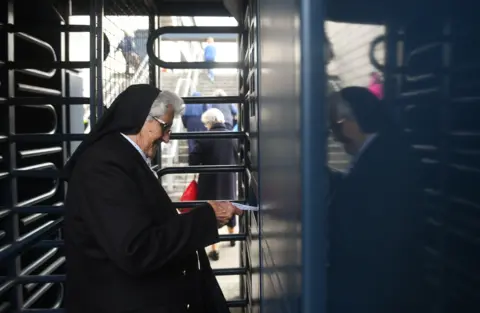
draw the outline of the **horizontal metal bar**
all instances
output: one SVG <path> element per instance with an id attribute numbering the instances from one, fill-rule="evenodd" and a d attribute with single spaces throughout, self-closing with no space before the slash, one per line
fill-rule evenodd
<path id="1" fill-rule="evenodd" d="M 15 134 L 10 136 L 10 140 L 18 142 L 35 142 L 33 143 L 42 142 L 48 142 L 71 141 L 79 141 L 83 140 L 86 136 L 86 134 Z"/>
<path id="2" fill-rule="evenodd" d="M 65 280 L 65 275 L 27 275 L 23 276 L 18 276 L 17 279 L 17 283 L 20 284 L 36 283 L 40 282 L 47 283 L 52 283 L 64 282 Z"/>
<path id="3" fill-rule="evenodd" d="M 33 178 L 31 177 L 40 178 L 47 178 L 56 179 L 60 178 L 61 174 L 61 171 L 57 170 L 49 169 L 44 169 L 42 170 L 14 170 L 10 173 L 13 177 L 26 178 Z"/>
<path id="4" fill-rule="evenodd" d="M 0 251 L 0 262 L 4 262 L 4 259 L 15 256 L 26 251 L 30 247 L 50 233 L 50 232 L 58 229 L 63 221 L 63 217 L 48 223 L 21 237 L 14 243 L 8 246 Z"/>
<path id="5" fill-rule="evenodd" d="M 58 206 L 35 206 L 15 207 L 10 210 L 14 213 L 26 214 L 37 213 L 59 214 L 64 214 L 64 206 L 60 205 Z"/>
<path id="6" fill-rule="evenodd" d="M 32 60 L 23 60 L 21 61 L 16 61 L 14 62 L 10 61 L 6 62 L 7 68 L 10 69 L 19 69 L 42 68 L 63 69 L 86 69 L 90 68 L 90 61 L 60 61 L 54 62 L 50 61 L 44 62 L 40 62 Z"/>
<path id="7" fill-rule="evenodd" d="M 64 105 L 72 105 L 89 104 L 90 98 L 86 97 L 67 97 L 45 96 L 39 97 L 20 97 L 7 99 L 5 102 L 9 105 L 43 105 L 50 104 L 55 105 L 59 104 Z"/>
<path id="8" fill-rule="evenodd" d="M 176 133 L 172 133 L 170 137 L 172 140 L 201 139 L 206 139 L 204 138 L 213 139 L 225 139 L 232 138 L 230 139 L 238 138 L 242 138 L 246 137 L 246 132 L 222 131 L 207 131 L 205 132 L 188 132 Z"/>
<path id="9" fill-rule="evenodd" d="M 245 233 L 240 233 L 238 234 L 231 234 L 219 235 L 219 240 L 220 242 L 231 241 L 245 241 L 247 236 Z"/>
<path id="10" fill-rule="evenodd" d="M 213 69 L 211 68 L 219 69 L 217 68 L 226 69 L 238 69 L 243 67 L 242 62 L 166 62 L 158 58 L 157 56 L 153 55 L 153 57 L 149 55 L 149 58 L 151 62 L 159 67 L 169 69 Z"/>
<path id="11" fill-rule="evenodd" d="M 16 280 L 18 284 L 41 283 L 55 283 L 64 282 L 66 278 L 66 275 L 61 274 L 57 275 L 29 275 L 19 276 Z M 247 268 L 223 268 L 221 269 L 214 269 L 213 271 L 215 275 L 220 276 L 243 275 L 247 273 Z"/>
<path id="12" fill-rule="evenodd" d="M 227 96 L 223 97 L 184 97 L 182 98 L 186 104 L 204 104 L 202 103 L 214 104 L 212 103 L 218 104 L 227 103 L 225 104 L 236 103 L 242 103 L 244 99 L 242 97 L 238 96 Z"/>
<path id="13" fill-rule="evenodd" d="M 174 167 L 168 167 L 157 170 L 157 173 L 159 177 L 169 174 L 184 173 L 220 173 L 237 172 L 241 172 L 245 171 L 245 165 L 219 165 L 215 166 L 211 165 L 206 165 L 204 166 L 196 166 Z"/>
<path id="14" fill-rule="evenodd" d="M 237 42 L 238 38 L 238 34 L 165 34 L 161 36 L 161 42 L 170 41 L 191 41 L 195 42 L 196 41 L 203 42 L 206 38 L 210 37 L 214 37 L 215 42 Z"/>
<path id="15" fill-rule="evenodd" d="M 221 173 L 244 172 L 246 169 L 244 165 L 203 165 L 201 166 L 194 166 L 172 167 L 168 167 L 160 169 L 157 167 L 151 168 L 157 173 L 159 177 L 169 174 L 186 173 Z M 58 170 L 47 169 L 37 170 L 20 170 L 16 169 L 11 172 L 12 177 L 27 177 L 50 178 L 60 178 L 62 173 Z"/>
<path id="16" fill-rule="evenodd" d="M 22 25 L 18 25 L 6 24 L 4 26 L 8 32 L 12 33 L 16 33 L 20 32 L 29 33 L 34 28 L 36 30 L 40 29 L 46 31 L 74 32 L 90 32 L 91 29 L 90 25 L 71 25 L 73 24 L 68 25 L 62 24 L 58 25 L 54 24 L 46 25 L 48 24 L 36 24 L 32 27 L 26 27 Z"/>
<path id="17" fill-rule="evenodd" d="M 23 309 L 19 312 L 32 313 L 68 313 L 64 311 L 66 310 L 65 309 Z"/>
<path id="18" fill-rule="evenodd" d="M 48 248 L 63 247 L 64 245 L 64 241 L 62 240 L 42 240 L 33 246 L 33 248 Z M 231 234 L 219 235 L 219 241 L 221 242 L 234 241 L 245 241 L 246 239 L 246 234 L 241 233 L 243 234 Z"/>
<path id="19" fill-rule="evenodd" d="M 190 208 L 200 206 L 205 204 L 207 202 L 205 201 L 186 201 L 184 202 L 173 202 L 173 205 L 177 208 Z M 231 201 L 239 203 L 245 203 L 245 200 L 237 199 L 236 200 L 222 199 L 224 201 Z"/>
<path id="20" fill-rule="evenodd" d="M 213 269 L 213 271 L 214 275 L 219 276 L 227 276 L 240 275 L 244 275 L 247 273 L 247 269 L 245 268 L 219 268 L 217 269 Z"/>
<path id="21" fill-rule="evenodd" d="M 162 35 L 167 34 L 228 34 L 239 34 L 242 32 L 242 28 L 237 26 L 179 26 L 181 27 L 175 26 L 164 26 L 166 27 L 161 27 L 153 31 L 150 35 L 150 37 L 154 37 L 155 39 Z"/>
<path id="22" fill-rule="evenodd" d="M 30 313 L 66 313 L 64 309 L 22 309 L 21 312 Z M 241 299 L 239 300 L 233 300 L 227 301 L 228 308 L 229 307 L 244 307 L 248 304 L 246 299 Z"/>
<path id="23" fill-rule="evenodd" d="M 147 54 L 151 63 L 163 68 L 178 69 L 191 69 L 196 68 L 196 69 L 219 68 L 242 68 L 243 62 L 166 62 L 160 59 L 155 53 L 154 45 L 156 40 L 162 35 L 167 34 L 198 34 L 205 33 L 203 34 L 218 33 L 234 33 L 238 34 L 242 31 L 240 27 L 170 27 L 162 27 L 152 31 L 148 37 L 146 45 L 147 50 Z"/>
<path id="24" fill-rule="evenodd" d="M 245 299 L 240 299 L 238 300 L 231 300 L 227 301 L 228 308 L 229 307 L 246 307 L 247 305 L 247 300 Z"/>

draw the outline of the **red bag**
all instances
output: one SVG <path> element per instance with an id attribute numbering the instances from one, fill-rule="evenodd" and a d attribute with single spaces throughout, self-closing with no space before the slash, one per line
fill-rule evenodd
<path id="1" fill-rule="evenodd" d="M 196 180 L 195 179 L 190 182 L 190 183 L 185 190 L 180 199 L 181 202 L 186 201 L 195 201 L 197 200 L 198 192 L 198 185 Z M 191 208 L 183 208 L 181 209 L 177 209 L 179 210 L 181 214 L 187 213 L 191 211 Z"/>

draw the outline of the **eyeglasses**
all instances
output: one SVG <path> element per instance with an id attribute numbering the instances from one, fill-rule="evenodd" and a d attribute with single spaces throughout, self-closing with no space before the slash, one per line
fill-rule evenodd
<path id="1" fill-rule="evenodd" d="M 160 124 L 162 128 L 163 134 L 167 134 L 171 133 L 171 127 L 172 125 L 167 123 L 160 119 L 156 117 L 150 115 L 151 119 L 152 118 Z"/>

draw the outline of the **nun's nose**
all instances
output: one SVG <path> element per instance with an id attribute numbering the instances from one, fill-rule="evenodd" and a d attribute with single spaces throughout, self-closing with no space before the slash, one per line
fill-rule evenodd
<path id="1" fill-rule="evenodd" d="M 167 132 L 167 133 L 163 135 L 162 140 L 164 143 L 169 143 L 170 139 L 170 132 Z"/>

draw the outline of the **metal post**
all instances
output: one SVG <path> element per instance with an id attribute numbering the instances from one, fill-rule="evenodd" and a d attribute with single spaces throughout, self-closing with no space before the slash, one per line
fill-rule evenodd
<path id="1" fill-rule="evenodd" d="M 149 63 L 149 84 L 156 87 L 157 79 L 156 73 L 157 67 L 155 66 L 151 63 Z M 149 33 L 150 33 L 155 29 L 157 28 L 157 18 L 155 15 L 151 14 L 149 16 Z"/>
<path id="2" fill-rule="evenodd" d="M 62 41 L 61 42 L 61 61 L 68 63 L 70 60 L 69 56 L 70 52 L 70 41 L 69 18 L 71 14 L 71 0 L 68 0 L 64 5 L 62 12 L 64 19 L 64 25 L 66 29 L 64 32 L 61 32 Z M 70 116 L 70 105 L 62 105 L 62 128 L 64 134 L 71 133 Z M 70 77 L 68 72 L 66 69 L 62 69 L 62 83 L 63 97 L 70 98 Z M 63 144 L 63 158 L 65 162 L 71 154 L 71 146 L 70 142 L 65 141 Z"/>
<path id="3" fill-rule="evenodd" d="M 149 63 L 149 84 L 155 87 L 160 87 L 159 82 L 159 68 L 150 62 Z M 157 28 L 159 24 L 159 20 L 158 16 L 151 14 L 149 16 L 149 34 L 155 30 Z M 162 165 L 162 150 L 160 145 L 156 156 L 156 163 L 160 168 Z M 156 53 L 158 53 L 158 49 L 155 49 L 155 54 Z M 156 44 L 155 48 L 158 46 Z"/>
<path id="4" fill-rule="evenodd" d="M 96 45 L 97 43 L 96 50 L 96 98 L 97 118 L 100 118 L 103 113 L 103 107 L 104 109 L 103 100 L 103 53 L 104 49 L 103 34 L 103 28 L 104 6 L 104 0 L 95 0 L 96 28 L 95 26 Z"/>
<path id="5" fill-rule="evenodd" d="M 5 38 L 7 53 L 7 64 L 5 72 L 7 76 L 7 93 L 8 115 L 6 120 L 7 126 L 7 135 L 10 139 L 8 143 L 8 151 L 5 156 L 5 161 L 7 165 L 9 175 L 8 178 L 10 191 L 6 203 L 6 207 L 11 208 L 15 207 L 18 201 L 17 178 L 12 174 L 16 167 L 16 143 L 10 137 L 15 134 L 15 107 L 9 103 L 15 96 L 15 71 L 8 66 L 15 62 L 15 41 L 13 32 L 5 32 Z M 18 215 L 11 212 L 9 216 L 6 232 L 9 236 L 9 243 L 15 243 L 20 236 Z M 21 285 L 16 285 L 12 288 L 10 300 L 12 307 L 12 311 L 20 311 L 23 301 L 23 290 Z M 3 8 L 0 12 L 6 15 L 5 21 L 12 26 L 15 23 L 14 0 L 9 0 L 1 5 Z M 15 256 L 8 262 L 7 269 L 8 279 L 16 279 L 21 271 L 19 257 Z"/>
<path id="6" fill-rule="evenodd" d="M 318 40 L 324 37 L 325 1 L 311 0 L 302 0 L 300 8 L 301 62 L 301 153 L 302 213 L 302 284 L 301 311 L 305 313 L 326 312 L 326 292 L 327 280 L 326 276 L 327 260 L 326 250 L 327 246 L 326 234 L 327 224 L 327 194 L 327 174 L 325 164 L 327 164 L 327 142 L 326 111 L 323 105 L 319 105 L 319 100 L 324 104 L 326 81 L 323 40 Z"/>
<path id="7" fill-rule="evenodd" d="M 96 48 L 96 0 L 90 0 L 90 84 L 89 82 L 90 90 L 90 128 L 91 130 L 96 123 L 96 114 L 97 112 L 95 103 L 96 101 L 96 71 L 97 67 Z"/>

